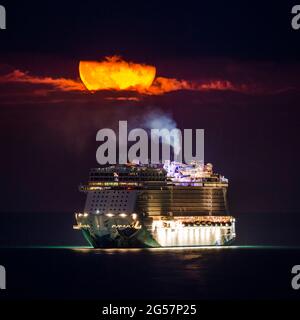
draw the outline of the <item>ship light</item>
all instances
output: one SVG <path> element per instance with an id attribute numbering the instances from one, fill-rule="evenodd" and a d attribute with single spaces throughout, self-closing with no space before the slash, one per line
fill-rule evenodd
<path id="1" fill-rule="evenodd" d="M 108 217 L 113 217 L 115 215 L 111 213 L 109 213 L 105 215 Z"/>
<path id="2" fill-rule="evenodd" d="M 126 213 L 122 213 L 118 215 L 121 217 L 126 217 L 128 215 Z"/>

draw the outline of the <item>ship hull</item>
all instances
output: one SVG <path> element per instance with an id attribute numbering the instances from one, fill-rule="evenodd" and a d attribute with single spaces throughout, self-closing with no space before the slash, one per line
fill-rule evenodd
<path id="1" fill-rule="evenodd" d="M 235 221 L 232 217 L 230 222 L 219 225 L 213 225 L 209 224 L 203 225 L 190 224 L 186 226 L 180 225 L 172 220 L 155 220 L 151 219 L 142 221 L 138 224 L 133 222 L 132 219 L 127 218 L 117 219 L 100 217 L 96 215 L 90 215 L 87 217 L 77 217 L 78 226 L 82 231 L 84 236 L 90 245 L 95 248 L 146 248 L 169 247 L 209 246 L 219 246 L 231 244 L 235 238 Z M 218 219 L 221 217 L 208 217 L 211 219 Z"/>
<path id="2" fill-rule="evenodd" d="M 121 234 L 115 235 L 115 233 L 108 233 L 104 235 L 99 233 L 100 234 L 92 234 L 87 230 L 82 230 L 84 236 L 90 245 L 95 248 L 142 248 L 161 247 L 151 236 L 146 229 L 142 229 L 130 237 L 126 237 Z"/>

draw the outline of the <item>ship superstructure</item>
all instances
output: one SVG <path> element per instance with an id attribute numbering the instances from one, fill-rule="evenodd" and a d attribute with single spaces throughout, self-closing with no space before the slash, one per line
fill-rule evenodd
<path id="1" fill-rule="evenodd" d="M 235 219 L 228 214 L 227 195 L 228 180 L 222 176 L 213 172 L 212 164 L 203 165 L 200 161 L 188 164 L 166 161 L 164 165 L 141 165 L 137 163 L 109 166 L 91 169 L 88 184 L 80 186 L 80 191 L 85 192 L 87 196 L 84 211 L 75 215 L 77 223 L 73 228 L 82 230 L 85 237 L 93 247 L 155 247 L 224 245 L 232 242 L 235 237 Z"/>

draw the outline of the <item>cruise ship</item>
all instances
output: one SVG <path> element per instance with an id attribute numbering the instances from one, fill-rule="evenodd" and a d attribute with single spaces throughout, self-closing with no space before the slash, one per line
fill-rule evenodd
<path id="1" fill-rule="evenodd" d="M 84 211 L 75 213 L 76 224 L 73 229 L 81 230 L 88 243 L 95 248 L 123 248 L 201 246 L 208 246 L 229 245 L 235 238 L 235 218 L 230 215 L 228 209 L 227 197 L 228 179 L 221 175 L 214 173 L 212 164 L 205 164 L 195 161 L 188 164 L 170 161 L 166 161 L 163 165 L 142 165 L 138 163 L 129 163 L 125 165 L 110 165 L 92 169 L 87 183 L 78 188 L 87 195 Z"/>

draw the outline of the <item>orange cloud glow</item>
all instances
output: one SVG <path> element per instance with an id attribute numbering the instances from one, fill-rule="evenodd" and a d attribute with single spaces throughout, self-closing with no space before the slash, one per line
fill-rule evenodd
<path id="1" fill-rule="evenodd" d="M 70 79 L 60 78 L 44 77 L 32 76 L 27 73 L 23 72 L 19 70 L 14 70 L 14 71 L 6 75 L 0 77 L 0 82 L 3 83 L 15 82 L 24 83 L 38 84 L 49 85 L 53 86 L 58 89 L 64 91 L 83 91 L 86 89 L 85 88 L 81 82 Z"/>
<path id="2" fill-rule="evenodd" d="M 45 96 L 49 93 L 59 90 L 68 92 L 83 91 L 89 91 L 91 92 L 109 90 L 118 92 L 123 91 L 129 91 L 144 95 L 162 95 L 166 93 L 181 90 L 204 91 L 214 90 L 225 91 L 233 91 L 247 93 L 258 93 L 258 88 L 253 88 L 249 86 L 241 84 L 234 84 L 230 81 L 226 80 L 192 81 L 156 76 L 156 68 L 150 65 L 128 62 L 117 56 L 107 57 L 102 61 L 80 61 L 79 66 L 79 73 L 81 81 L 73 79 L 36 76 L 30 74 L 17 69 L 5 75 L 0 76 L 0 83 L 25 83 L 50 86 L 50 88 L 38 88 L 32 91 L 32 94 L 38 96 Z M 139 101 L 140 97 L 123 97 L 106 98 L 107 100 L 130 101 Z"/>

